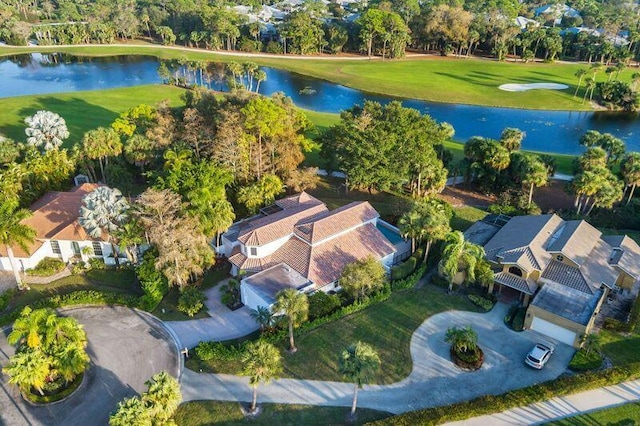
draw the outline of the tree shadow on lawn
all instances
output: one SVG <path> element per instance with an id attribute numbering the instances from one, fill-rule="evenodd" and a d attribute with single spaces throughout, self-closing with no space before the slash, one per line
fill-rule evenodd
<path id="1" fill-rule="evenodd" d="M 28 104 L 19 109 L 17 113 L 20 118 L 19 123 L 5 125 L 0 127 L 0 131 L 8 137 L 20 142 L 26 139 L 25 132 L 26 124 L 24 124 L 24 118 L 32 115 L 39 110 L 47 110 L 57 113 L 65 119 L 71 137 L 62 145 L 68 149 L 76 142 L 80 141 L 86 131 L 102 126 L 108 126 L 118 117 L 117 113 L 97 105 L 91 104 L 80 98 L 60 98 L 55 95 L 40 96 L 34 99 Z"/>
<path id="2" fill-rule="evenodd" d="M 475 85 L 496 88 L 496 84 L 499 82 L 502 84 L 518 82 L 530 82 L 530 79 L 526 79 L 521 77 L 513 78 L 515 77 L 508 77 L 473 71 L 466 76 L 462 76 L 449 73 L 439 72 L 434 72 L 436 74 L 456 80 L 463 81 Z"/>

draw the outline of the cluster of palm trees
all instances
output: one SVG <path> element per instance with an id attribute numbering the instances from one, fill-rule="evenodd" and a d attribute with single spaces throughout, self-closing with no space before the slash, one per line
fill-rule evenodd
<path id="1" fill-rule="evenodd" d="M 87 344 L 86 334 L 75 318 L 58 316 L 53 310 L 44 308 L 33 310 L 29 307 L 25 307 L 15 322 L 12 330 L 7 339 L 10 344 L 17 345 L 16 353 L 9 360 L 8 365 L 4 367 L 2 371 L 9 376 L 9 383 L 18 385 L 23 393 L 30 393 L 33 388 L 43 396 L 45 384 L 61 379 L 66 385 L 86 369 L 89 359 L 85 349 Z"/>
<path id="2" fill-rule="evenodd" d="M 267 79 L 267 75 L 265 71 L 259 68 L 257 64 L 252 62 L 248 62 L 240 63 L 232 61 L 228 63 L 211 63 L 203 61 L 190 61 L 185 56 L 177 60 L 161 62 L 158 71 L 160 78 L 169 83 L 176 84 L 207 86 L 217 85 L 221 91 L 225 82 L 230 89 L 236 89 L 241 88 L 247 91 L 258 93 L 260 88 L 260 84 Z"/>
<path id="3" fill-rule="evenodd" d="M 272 380 L 279 378 L 283 370 L 281 353 L 274 345 L 263 340 L 258 340 L 247 345 L 243 358 L 244 368 L 242 374 L 249 378 L 249 385 L 253 388 L 252 402 L 250 408 L 251 412 L 255 412 L 257 408 L 257 388 L 262 383 L 267 384 Z M 341 352 L 339 360 L 339 372 L 348 380 L 354 383 L 354 391 L 351 412 L 351 416 L 355 415 L 357 404 L 358 389 L 362 388 L 363 384 L 371 382 L 380 366 L 380 359 L 375 349 L 368 344 L 358 341 Z"/>
<path id="4" fill-rule="evenodd" d="M 593 96 L 596 85 L 596 80 L 597 74 L 603 70 L 607 76 L 607 82 L 611 81 L 614 76 L 616 81 L 618 80 L 621 72 L 627 67 L 624 62 L 619 62 L 614 65 L 605 67 L 603 63 L 598 62 L 591 64 L 591 65 L 589 70 L 583 68 L 577 69 L 574 75 L 578 80 L 574 94 L 574 97 L 576 97 L 583 81 L 585 82 L 585 89 L 582 100 L 582 103 L 584 103 L 588 95 L 590 100 L 593 100 Z M 635 92 L 640 81 L 640 73 L 636 72 L 632 74 L 632 80 L 631 89 Z M 591 71 L 591 75 L 592 76 L 585 78 Z"/>

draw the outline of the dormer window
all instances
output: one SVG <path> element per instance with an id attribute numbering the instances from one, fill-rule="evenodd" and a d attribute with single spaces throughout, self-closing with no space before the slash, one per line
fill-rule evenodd
<path id="1" fill-rule="evenodd" d="M 557 255 L 556 258 L 557 261 L 562 262 L 564 261 L 564 256 L 562 255 Z"/>
<path id="2" fill-rule="evenodd" d="M 255 247 L 250 247 L 250 255 L 253 256 L 257 256 L 257 248 Z"/>
<path id="3" fill-rule="evenodd" d="M 521 269 L 515 266 L 513 266 L 509 268 L 508 272 L 519 277 L 522 277 L 523 275 Z"/>

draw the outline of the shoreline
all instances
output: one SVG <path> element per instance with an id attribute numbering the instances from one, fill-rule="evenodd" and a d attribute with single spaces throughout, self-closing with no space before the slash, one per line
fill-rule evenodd
<path id="1" fill-rule="evenodd" d="M 429 54 L 409 54 L 407 58 L 385 62 L 381 57 L 349 56 L 328 56 L 274 55 L 270 54 L 229 51 L 216 51 L 179 46 L 168 46 L 138 43 L 102 44 L 35 46 L 0 46 L 0 58 L 17 54 L 42 53 L 66 53 L 78 56 L 95 57 L 131 55 L 150 56 L 160 59 L 166 59 L 176 53 L 190 53 L 201 57 L 195 59 L 227 61 L 237 58 L 253 58 L 261 65 L 283 70 L 358 90 L 366 93 L 397 98 L 403 100 L 415 100 L 431 102 L 444 105 L 459 105 L 522 110 L 557 112 L 597 112 L 592 103 L 579 104 L 576 108 L 552 108 L 554 100 L 548 100 L 549 104 L 526 106 L 496 102 L 474 102 L 473 99 L 447 101 L 443 99 L 446 88 L 441 91 L 437 97 L 423 96 L 417 91 L 407 94 L 408 87 L 383 89 L 381 85 L 392 85 L 395 83 L 381 77 L 375 82 L 378 90 L 372 92 L 372 86 L 362 87 L 367 81 L 362 80 L 362 76 L 344 73 L 342 65 L 373 65 L 388 68 L 401 68 L 422 63 L 453 64 L 457 67 L 463 64 L 477 65 L 481 62 L 504 67 L 515 66 L 526 70 L 533 65 L 513 62 L 500 62 L 484 58 L 459 58 L 448 57 L 442 58 Z M 562 103 L 573 102 L 579 99 L 564 93 L 554 95 L 540 91 L 534 91 L 527 96 L 535 98 L 542 96 L 555 97 L 560 96 Z M 497 93 L 499 85 L 495 87 L 485 84 L 471 82 L 466 84 L 477 90 L 495 90 L 492 97 L 497 98 L 505 95 Z M 554 66 L 560 69 L 572 66 L 582 66 L 586 64 L 552 64 L 534 63 L 533 66 Z M 315 64 L 335 66 L 336 70 L 322 70 L 317 67 L 305 70 L 305 64 Z M 574 89 L 564 80 L 567 76 L 558 75 L 557 80 L 569 86 L 569 93 Z M 510 76 L 506 73 L 502 79 L 507 85 L 510 81 Z M 449 78 L 461 79 L 465 76 L 452 74 Z M 481 99 L 487 98 L 483 94 L 479 93 Z M 135 51 L 140 50 L 150 50 L 146 52 Z M 406 70 L 410 75 L 413 70 Z M 532 76 L 532 83 L 534 78 L 545 79 Z M 435 70 L 434 74 L 442 74 Z M 162 55 L 163 51 L 169 55 Z M 357 79 L 353 83 L 350 79 Z"/>

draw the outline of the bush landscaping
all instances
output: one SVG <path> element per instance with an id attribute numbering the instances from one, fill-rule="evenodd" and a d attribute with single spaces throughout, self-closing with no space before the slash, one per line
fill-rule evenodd
<path id="1" fill-rule="evenodd" d="M 198 313 L 204 306 L 205 297 L 203 293 L 198 288 L 193 286 L 189 286 L 182 291 L 178 300 L 177 309 L 191 317 Z"/>
<path id="2" fill-rule="evenodd" d="M 593 370 L 600 368 L 602 366 L 603 360 L 602 356 L 598 352 L 594 351 L 588 351 L 584 349 L 579 349 L 574 355 L 568 366 L 569 369 L 577 372 Z"/>
<path id="3" fill-rule="evenodd" d="M 26 272 L 27 275 L 42 277 L 48 277 L 56 274 L 60 272 L 65 268 L 65 264 L 62 260 L 55 258 L 45 257 L 32 269 L 27 269 Z"/>
<path id="4" fill-rule="evenodd" d="M 483 309 L 487 312 L 491 310 L 494 306 L 494 302 L 491 300 L 477 295 L 471 294 L 467 296 L 475 305 Z"/>

